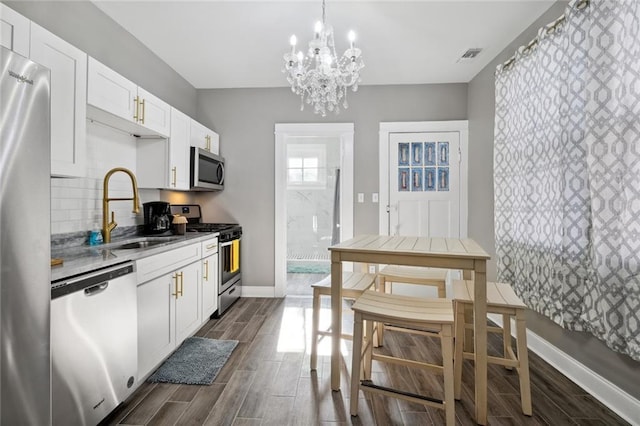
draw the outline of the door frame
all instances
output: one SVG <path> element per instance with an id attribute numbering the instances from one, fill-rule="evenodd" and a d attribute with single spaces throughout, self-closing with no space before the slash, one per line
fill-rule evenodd
<path id="1" fill-rule="evenodd" d="M 389 235 L 389 150 L 390 134 L 395 133 L 447 132 L 458 132 L 460 137 L 459 153 L 460 165 L 460 237 L 466 239 L 468 230 L 468 120 L 454 120 L 448 121 L 402 122 L 380 122 L 379 135 L 379 235 Z"/>
<path id="2" fill-rule="evenodd" d="M 354 171 L 354 123 L 275 123 L 275 230 L 274 267 L 275 297 L 282 297 L 286 295 L 287 275 L 286 259 L 287 255 L 287 225 L 286 186 L 287 181 L 286 164 L 286 142 L 289 137 L 309 136 L 340 137 L 341 161 L 340 188 L 341 200 L 340 222 L 342 239 L 348 239 L 353 237 L 353 193 Z"/>

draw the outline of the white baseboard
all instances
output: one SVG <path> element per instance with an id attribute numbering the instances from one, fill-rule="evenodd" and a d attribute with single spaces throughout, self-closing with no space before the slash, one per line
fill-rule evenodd
<path id="1" fill-rule="evenodd" d="M 606 406 L 632 425 L 640 426 L 640 401 L 634 398 L 611 382 L 573 358 L 530 330 L 527 330 L 527 346 L 535 353 Z M 488 317 L 497 324 L 502 327 L 502 316 L 492 314 Z M 516 329 L 512 323 L 512 333 Z"/>
<path id="2" fill-rule="evenodd" d="M 241 297 L 257 297 L 261 298 L 268 297 L 272 298 L 275 297 L 275 287 L 271 286 L 246 286 L 242 285 L 241 288 Z"/>

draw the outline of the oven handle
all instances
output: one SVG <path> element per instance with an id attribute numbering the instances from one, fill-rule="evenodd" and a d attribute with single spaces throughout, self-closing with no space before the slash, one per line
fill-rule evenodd
<path id="1" fill-rule="evenodd" d="M 242 240 L 239 238 L 237 239 L 235 239 L 228 242 L 222 243 L 219 244 L 220 248 L 225 247 L 232 245 L 233 241 L 240 240 Z"/>

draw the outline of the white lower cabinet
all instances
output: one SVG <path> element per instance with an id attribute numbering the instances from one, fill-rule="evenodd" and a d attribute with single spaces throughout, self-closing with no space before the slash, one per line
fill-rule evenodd
<path id="1" fill-rule="evenodd" d="M 137 290 L 138 322 L 138 376 L 142 381 L 155 368 L 178 346 L 201 326 L 201 274 L 200 243 L 139 260 L 137 264 L 138 284 Z M 175 268 L 169 272 L 168 268 Z"/>
<path id="2" fill-rule="evenodd" d="M 202 322 L 208 321 L 210 317 L 218 308 L 218 254 L 214 254 L 202 260 Z"/>
<path id="3" fill-rule="evenodd" d="M 201 322 L 204 323 L 208 321 L 210 317 L 218 308 L 219 265 L 218 248 L 218 238 L 216 237 L 202 242 L 202 276 L 201 285 L 202 315 Z"/>
<path id="4" fill-rule="evenodd" d="M 176 292 L 171 294 L 175 294 L 175 304 L 176 308 L 175 319 L 175 323 L 176 341 L 181 343 L 185 339 L 194 333 L 201 326 L 200 317 L 200 302 L 199 293 L 201 270 L 200 262 L 196 262 L 174 273 L 174 283 Z"/>

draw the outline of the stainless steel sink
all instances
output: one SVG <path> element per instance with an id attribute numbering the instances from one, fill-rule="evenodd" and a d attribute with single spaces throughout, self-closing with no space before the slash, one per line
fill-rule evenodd
<path id="1" fill-rule="evenodd" d="M 159 240 L 154 240 L 152 241 L 139 241 L 135 242 L 127 243 L 113 247 L 114 250 L 123 249 L 136 249 L 145 248 L 165 243 L 170 240 L 157 241 Z"/>
<path id="2" fill-rule="evenodd" d="M 148 248 L 159 245 L 165 244 L 170 242 L 182 238 L 178 236 L 173 237 L 146 237 L 127 240 L 121 242 L 111 243 L 102 247 L 109 250 L 128 250 Z"/>

